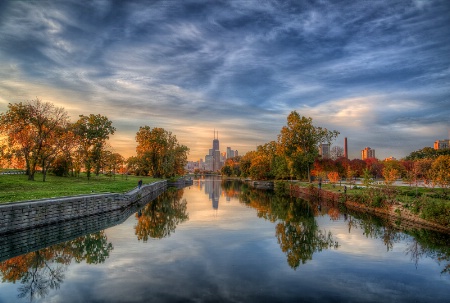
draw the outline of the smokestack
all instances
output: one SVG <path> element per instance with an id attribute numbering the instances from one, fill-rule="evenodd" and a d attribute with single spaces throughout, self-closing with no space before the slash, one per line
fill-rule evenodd
<path id="1" fill-rule="evenodd" d="M 347 141 L 347 137 L 345 137 L 344 140 L 344 156 L 347 160 L 348 158 L 348 150 Z"/>

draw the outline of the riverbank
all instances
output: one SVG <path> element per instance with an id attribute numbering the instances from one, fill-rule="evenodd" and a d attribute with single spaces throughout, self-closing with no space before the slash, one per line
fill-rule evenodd
<path id="1" fill-rule="evenodd" d="M 408 209 L 404 207 L 401 203 L 397 202 L 387 207 L 373 207 L 362 204 L 352 200 L 352 196 L 344 193 L 338 193 L 314 187 L 304 187 L 297 185 L 289 185 L 289 193 L 293 196 L 303 198 L 316 198 L 328 200 L 338 204 L 341 204 L 350 209 L 355 211 L 366 212 L 386 217 L 390 222 L 401 228 L 402 226 L 406 228 L 424 228 L 450 234 L 450 227 L 421 218 L 418 214 L 415 214 Z"/>
<path id="2" fill-rule="evenodd" d="M 105 213 L 125 208 L 142 200 L 148 197 L 155 198 L 161 193 L 166 190 L 169 183 L 165 180 L 143 185 L 139 188 L 135 188 L 124 194 L 113 193 L 103 194 L 82 195 L 49 199 L 14 202 L 0 204 L 0 234 L 6 234 L 42 226 L 50 225 L 62 222 Z"/>

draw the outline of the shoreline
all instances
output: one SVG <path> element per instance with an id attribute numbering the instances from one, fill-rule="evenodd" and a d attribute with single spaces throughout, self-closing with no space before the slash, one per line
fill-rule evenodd
<path id="1" fill-rule="evenodd" d="M 406 209 L 397 203 L 387 208 L 382 208 L 370 207 L 345 198 L 345 201 L 341 201 L 341 198 L 346 196 L 341 193 L 336 193 L 322 189 L 315 189 L 315 192 L 311 193 L 307 187 L 302 187 L 298 185 L 295 185 L 290 188 L 290 194 L 294 194 L 294 196 L 301 198 L 301 195 L 323 199 L 325 199 L 336 203 L 345 205 L 348 208 L 355 211 L 364 212 L 386 217 L 388 221 L 398 228 L 405 225 L 411 228 L 424 228 L 448 234 L 450 234 L 450 227 L 445 226 L 422 218 L 418 215 L 412 213 L 410 210 Z M 398 225 L 397 222 L 401 222 Z"/>

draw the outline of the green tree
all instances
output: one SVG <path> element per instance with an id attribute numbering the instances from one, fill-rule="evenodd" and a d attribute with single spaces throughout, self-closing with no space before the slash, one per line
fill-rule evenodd
<path id="1" fill-rule="evenodd" d="M 404 159 L 406 160 L 410 160 L 429 159 L 435 159 L 440 156 L 443 155 L 450 155 L 450 148 L 437 150 L 431 147 L 424 147 L 423 149 L 416 151 L 413 152 Z"/>
<path id="2" fill-rule="evenodd" d="M 314 161 L 318 155 L 318 145 L 325 142 L 331 144 L 331 141 L 338 136 L 339 132 L 335 130 L 334 131 L 330 131 L 325 128 L 313 126 L 312 118 L 302 117 L 294 110 L 287 118 L 287 125 L 282 128 L 278 138 L 278 144 L 279 148 L 278 153 L 286 157 L 291 174 L 295 176 L 301 177 L 305 175 L 305 171 L 309 182 L 311 181 L 310 172 L 310 168 Z"/>
<path id="3" fill-rule="evenodd" d="M 94 166 L 95 172 L 98 176 L 101 166 L 102 155 L 107 140 L 109 139 L 109 136 L 114 134 L 116 130 L 112 125 L 112 122 L 106 116 L 90 114 L 89 116 L 80 115 L 78 121 L 73 126 L 73 132 L 77 135 L 79 146 L 79 152 L 82 158 L 87 174 L 88 180 L 90 177 L 92 166 Z"/>

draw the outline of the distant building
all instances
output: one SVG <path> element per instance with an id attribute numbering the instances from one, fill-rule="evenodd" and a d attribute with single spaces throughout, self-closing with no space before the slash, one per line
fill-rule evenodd
<path id="1" fill-rule="evenodd" d="M 321 143 L 319 147 L 319 155 L 321 155 L 323 159 L 327 158 L 330 158 L 330 144 L 326 143 Z"/>
<path id="2" fill-rule="evenodd" d="M 370 158 L 375 158 L 375 150 L 370 148 L 371 147 L 367 147 L 361 151 L 361 159 L 364 160 Z"/>
<path id="3" fill-rule="evenodd" d="M 436 140 L 434 143 L 434 148 L 435 150 L 446 149 L 450 148 L 450 139 L 445 139 L 447 140 Z"/>
<path id="4" fill-rule="evenodd" d="M 206 155 L 205 158 L 205 170 L 212 171 L 213 169 L 213 156 L 211 155 Z"/>
<path id="5" fill-rule="evenodd" d="M 395 157 L 391 156 L 392 157 L 385 158 L 384 161 L 393 161 L 397 160 Z"/>
<path id="6" fill-rule="evenodd" d="M 232 147 L 227 147 L 226 155 L 226 159 L 233 158 L 235 155 L 235 151 L 230 148 Z"/>

